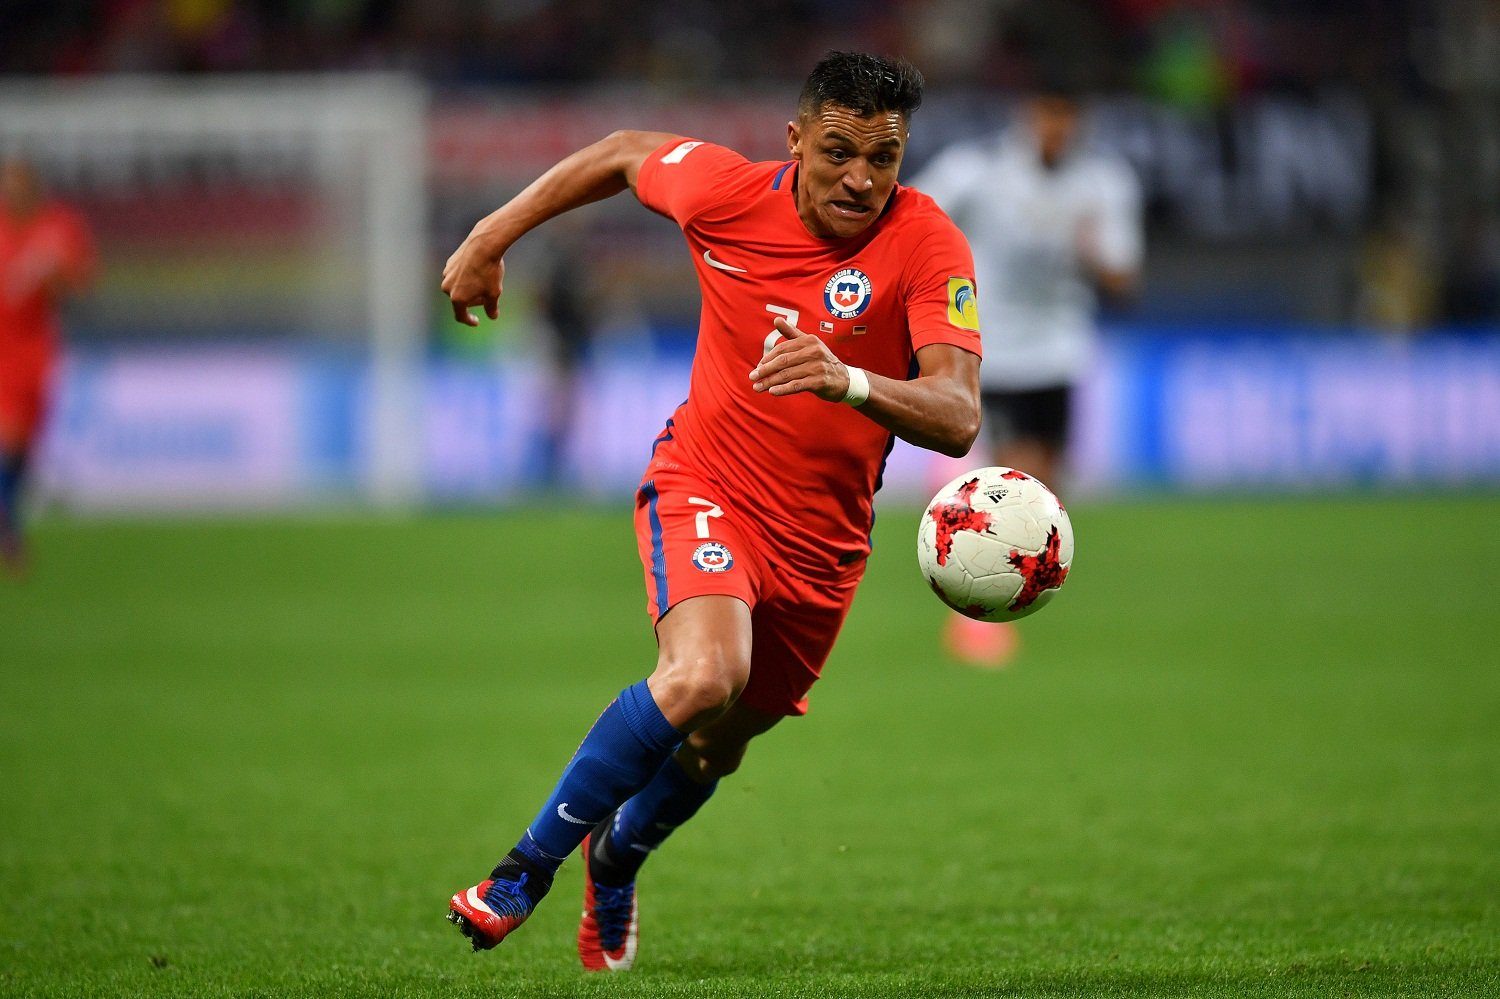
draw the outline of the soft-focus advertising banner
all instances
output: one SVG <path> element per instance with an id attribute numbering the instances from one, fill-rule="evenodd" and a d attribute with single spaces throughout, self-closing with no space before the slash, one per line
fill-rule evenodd
<path id="1" fill-rule="evenodd" d="M 1382 486 L 1481 487 L 1500 485 L 1500 338 L 1437 337 L 1407 342 L 1293 337 L 1195 338 L 1118 335 L 1109 338 L 1080 401 L 1072 490 L 1095 494 L 1140 488 L 1196 491 L 1345 489 Z M 42 459 L 45 498 L 76 509 L 256 508 L 358 500 L 369 468 L 371 426 L 366 372 L 354 361 L 265 350 L 248 353 L 220 349 L 173 353 L 75 354 L 65 367 L 57 410 Z M 686 393 L 688 361 L 657 358 L 606 364 L 567 383 L 535 363 L 433 363 L 420 372 L 420 465 L 429 502 L 506 502 L 544 489 L 583 499 L 624 499 L 635 485 L 657 431 Z M 988 463 L 980 454 L 956 463 L 901 445 L 892 454 L 885 480 L 887 493 L 916 501 L 963 466 Z"/>
<path id="2" fill-rule="evenodd" d="M 1434 337 L 1409 341 L 1357 338 L 1299 337 L 1177 338 L 1126 337 L 1112 342 L 1088 390 L 1079 458 L 1081 476 L 1100 487 L 1159 485 L 1190 489 L 1315 489 L 1397 485 L 1473 486 L 1500 482 L 1500 337 Z"/>

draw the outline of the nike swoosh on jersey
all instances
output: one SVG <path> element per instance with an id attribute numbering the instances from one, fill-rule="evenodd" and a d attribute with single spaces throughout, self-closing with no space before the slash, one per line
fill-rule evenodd
<path id="1" fill-rule="evenodd" d="M 704 250 L 703 257 L 705 263 L 714 268 L 725 271 L 739 273 L 747 273 L 745 268 L 738 267 L 715 260 L 711 255 L 711 250 Z"/>
<path id="2" fill-rule="evenodd" d="M 593 821 L 576 818 L 567 811 L 567 802 L 559 804 L 557 808 L 557 815 L 564 820 L 570 823 L 584 825 L 596 825 Z"/>

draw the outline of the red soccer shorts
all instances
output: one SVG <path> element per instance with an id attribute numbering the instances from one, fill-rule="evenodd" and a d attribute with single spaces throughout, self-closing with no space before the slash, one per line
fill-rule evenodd
<path id="1" fill-rule="evenodd" d="M 8 352 L 0 361 L 0 448 L 12 452 L 25 450 L 34 442 L 45 415 L 51 376 L 52 360 L 49 352 L 25 349 Z"/>
<path id="2" fill-rule="evenodd" d="M 807 712 L 807 693 L 819 677 L 849 610 L 864 564 L 854 564 L 833 580 L 813 582 L 767 562 L 756 526 L 725 505 L 715 487 L 679 465 L 669 470 L 654 468 L 637 493 L 635 520 L 638 546 L 645 573 L 649 612 L 655 622 L 684 599 L 708 594 L 738 597 L 750 607 L 752 624 L 751 675 L 738 701 L 769 714 L 801 715 Z"/>

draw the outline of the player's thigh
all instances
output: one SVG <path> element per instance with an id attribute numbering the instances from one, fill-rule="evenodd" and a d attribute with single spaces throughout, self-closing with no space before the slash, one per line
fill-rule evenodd
<path id="1" fill-rule="evenodd" d="M 750 678 L 737 702 L 762 712 L 775 715 L 801 715 L 807 713 L 807 694 L 822 673 L 847 616 L 864 566 L 855 566 L 842 580 L 815 582 L 784 574 L 776 593 L 760 604 L 752 616 L 752 658 Z"/>
<path id="2" fill-rule="evenodd" d="M 665 716 L 679 729 L 693 730 L 719 716 L 740 695 L 750 674 L 752 649 L 751 610 L 760 600 L 771 576 L 750 535 L 718 499 L 712 485 L 688 474 L 665 474 L 645 482 L 638 492 L 636 514 L 637 539 L 644 570 L 649 612 L 655 621 L 659 647 L 658 663 L 648 683 Z"/>
<path id="3" fill-rule="evenodd" d="M 679 730 L 692 732 L 722 716 L 744 689 L 751 671 L 752 637 L 751 615 L 748 605 L 738 597 L 707 593 L 686 599 L 673 606 L 657 623 L 659 650 L 657 665 L 647 682 L 653 697 L 667 720 Z"/>

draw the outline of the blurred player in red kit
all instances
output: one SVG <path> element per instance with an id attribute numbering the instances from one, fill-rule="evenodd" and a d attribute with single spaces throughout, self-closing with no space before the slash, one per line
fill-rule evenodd
<path id="1" fill-rule="evenodd" d="M 720 779 L 737 769 L 749 742 L 788 716 L 801 715 L 843 623 L 869 551 L 874 495 L 894 437 L 954 456 L 965 455 L 978 432 L 980 348 L 971 252 L 961 233 L 929 198 L 896 182 L 923 79 L 906 61 L 833 52 L 811 72 L 787 130 L 788 160 L 752 163 L 721 145 L 666 133 L 619 131 L 567 158 L 478 225 L 448 261 L 442 282 L 459 321 L 475 325 L 472 306 L 496 317 L 506 250 L 524 233 L 566 210 L 626 191 L 682 228 L 700 285 L 702 309 L 689 395 L 656 437 L 636 498 L 636 532 L 659 650 L 653 673 L 620 693 L 594 724 L 530 827 L 486 880 L 453 896 L 449 916 L 480 950 L 496 945 L 532 913 L 565 856 L 584 846 L 584 912 L 578 940 L 581 961 L 592 970 L 624 970 L 634 961 L 637 940 L 636 873 L 651 851 L 704 804 Z"/>
<path id="2" fill-rule="evenodd" d="M 86 287 L 94 271 L 95 255 L 91 234 L 80 216 L 65 204 L 45 197 L 33 167 L 19 158 L 6 158 L 0 162 L 0 559 L 7 571 L 19 573 L 25 566 L 25 549 L 21 529 L 21 492 L 34 446 L 46 415 L 52 373 L 60 343 L 58 312 L 61 301 Z"/>

